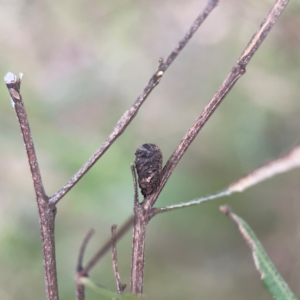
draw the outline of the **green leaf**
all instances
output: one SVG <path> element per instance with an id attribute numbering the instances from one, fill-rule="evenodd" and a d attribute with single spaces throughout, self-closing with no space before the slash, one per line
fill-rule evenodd
<path id="1" fill-rule="evenodd" d="M 261 278 L 264 283 L 266 287 L 272 295 L 274 299 L 279 300 L 297 300 L 297 299 L 288 286 L 277 270 L 260 243 L 254 233 L 245 221 L 233 213 L 228 206 L 221 206 L 220 210 L 234 221 L 246 242 L 251 249 L 255 265 L 258 271 L 260 272 Z"/>
<path id="2" fill-rule="evenodd" d="M 100 299 L 110 299 L 110 300 L 114 298 L 114 299 L 125 300 L 135 300 L 139 299 L 140 300 L 141 298 L 137 296 L 129 294 L 119 294 L 115 292 L 113 292 L 96 284 L 89 279 L 90 278 L 82 277 L 80 280 L 81 283 L 87 287 L 91 288 L 91 289 L 103 297 Z"/>

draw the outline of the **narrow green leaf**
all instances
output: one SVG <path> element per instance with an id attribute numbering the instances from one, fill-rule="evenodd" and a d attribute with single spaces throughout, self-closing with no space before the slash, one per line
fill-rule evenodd
<path id="1" fill-rule="evenodd" d="M 220 210 L 234 221 L 242 235 L 245 240 L 251 249 L 255 265 L 258 271 L 260 272 L 261 278 L 264 283 L 266 287 L 272 295 L 274 299 L 279 300 L 297 300 L 297 299 L 288 286 L 277 270 L 260 243 L 254 233 L 245 221 L 233 213 L 228 206 L 221 206 Z"/>
<path id="2" fill-rule="evenodd" d="M 87 287 L 91 288 L 94 291 L 103 297 L 100 299 L 110 299 L 129 300 L 135 300 L 140 299 L 138 300 L 142 299 L 138 297 L 130 294 L 119 294 L 115 292 L 113 292 L 96 284 L 89 279 L 90 278 L 82 277 L 80 280 L 81 283 Z"/>

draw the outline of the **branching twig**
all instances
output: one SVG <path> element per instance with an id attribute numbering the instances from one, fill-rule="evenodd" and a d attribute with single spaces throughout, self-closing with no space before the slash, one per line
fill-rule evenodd
<path id="1" fill-rule="evenodd" d="M 148 84 L 144 89 L 141 95 L 137 99 L 134 103 L 123 115 L 117 123 L 114 128 L 114 129 L 107 139 L 93 155 L 81 168 L 69 181 L 69 182 L 50 198 L 50 203 L 56 204 L 63 196 L 67 194 L 71 189 L 84 175 L 109 148 L 113 143 L 123 132 L 136 115 L 139 109 L 154 88 L 159 84 L 160 80 L 164 73 L 182 50 L 191 38 L 202 23 L 217 4 L 219 0 L 209 0 L 205 8 L 197 18 L 194 22 L 190 29 L 164 62 L 160 62 L 157 72 L 152 76 Z"/>
<path id="2" fill-rule="evenodd" d="M 115 238 L 116 232 L 115 234 L 117 225 L 113 225 L 111 228 L 111 236 L 112 252 L 112 256 L 113 266 L 116 282 L 117 286 L 117 290 L 120 295 L 124 290 L 126 288 L 126 284 L 122 284 L 121 281 L 119 272 L 118 267 L 117 255 L 116 244 L 116 236 Z"/>
<path id="3" fill-rule="evenodd" d="M 263 22 L 258 30 L 254 35 L 235 65 L 232 69 L 223 83 L 209 103 L 207 105 L 183 138 L 169 159 L 164 168 L 161 183 L 157 191 L 147 199 L 147 207 L 153 207 L 160 193 L 170 177 L 178 163 L 199 132 L 222 101 L 240 77 L 245 73 L 247 65 L 272 28 L 274 24 L 282 12 L 289 1 L 290 0 L 277 0 Z"/>
<path id="4" fill-rule="evenodd" d="M 178 163 L 201 129 L 240 77 L 245 73 L 247 65 L 271 29 L 289 0 L 278 0 L 276 2 L 258 30 L 253 37 L 222 85 L 188 131 L 166 164 L 162 172 L 162 176 L 161 181 L 157 190 L 150 194 L 144 194 L 146 199 L 141 203 L 135 203 L 134 208 L 134 219 L 133 242 L 132 261 L 131 284 L 131 293 L 134 294 L 142 295 L 143 289 L 144 264 L 145 238 L 147 225 L 151 217 L 152 209 L 159 195 Z M 149 150 L 150 144 L 144 149 L 146 155 Z"/>
<path id="5" fill-rule="evenodd" d="M 56 207 L 50 204 L 43 185 L 33 141 L 28 121 L 26 112 L 20 91 L 20 87 L 22 78 L 22 73 L 18 79 L 18 77 L 11 73 L 8 73 L 4 79 L 10 95 L 12 104 L 15 110 L 22 134 L 30 167 L 38 208 L 43 254 L 43 259 L 47 300 L 58 300 L 58 293 L 56 269 L 54 232 L 54 223 L 56 211 Z"/>
<path id="6" fill-rule="evenodd" d="M 89 272 L 95 265 L 98 261 L 111 247 L 111 239 L 109 239 L 104 245 L 93 257 L 81 271 L 80 273 L 81 275 L 88 274 Z M 133 217 L 130 217 L 122 226 L 117 232 L 115 236 L 115 239 L 118 240 L 132 227 L 133 221 Z"/>
<path id="7" fill-rule="evenodd" d="M 218 0 L 209 0 L 205 8 L 195 21 L 191 28 L 165 61 L 160 61 L 158 69 L 151 78 L 148 84 L 132 106 L 128 109 L 117 123 L 109 137 L 75 175 L 55 194 L 50 199 L 45 193 L 26 113 L 20 92 L 21 79 L 10 73 L 6 75 L 5 80 L 20 126 L 29 162 L 38 207 L 42 242 L 47 300 L 58 300 L 58 292 L 56 270 L 54 235 L 54 223 L 57 203 L 85 174 L 108 149 L 123 132 L 136 115 L 139 109 L 151 92 L 159 83 L 162 76 L 218 2 Z M 161 208 L 156 210 L 152 208 L 166 183 L 180 160 L 199 132 L 239 78 L 245 73 L 245 68 L 267 35 L 289 1 L 285 0 L 277 0 L 270 12 L 257 32 L 253 37 L 237 62 L 219 89 L 192 126 L 188 131 L 164 167 L 160 186 L 156 192 L 146 197 L 143 202 L 139 203 L 135 191 L 135 217 L 135 230 L 133 239 L 136 244 L 133 262 L 131 293 L 142 295 L 143 288 L 144 256 L 144 246 L 146 227 L 150 217 L 158 213 L 180 208 L 179 206 Z M 299 158 L 299 148 L 296 152 L 292 152 L 288 158 L 275 161 L 273 165 L 267 165 L 261 168 L 233 184 L 227 189 L 218 194 L 207 197 L 207 200 L 231 193 L 239 192 L 269 177 L 271 172 L 275 174 L 286 171 L 296 164 L 290 166 L 287 162 L 294 158 Z M 98 252 L 85 268 L 82 267 L 82 257 L 89 235 L 82 246 L 78 261 L 77 272 L 77 279 L 83 276 L 87 276 L 89 271 L 113 243 L 113 250 L 115 241 L 122 236 L 132 224 L 131 217 L 122 227 L 114 237 L 112 241 L 107 242 Z M 77 289 L 79 299 L 84 300 L 84 287 L 79 285 L 79 279 Z M 199 204 L 192 200 L 189 205 Z M 118 282 L 118 290 L 123 288 Z M 187 202 L 180 207 L 187 207 Z M 299 160 L 295 163 L 299 165 Z"/>
<path id="8" fill-rule="evenodd" d="M 209 0 L 206 6 L 194 22 L 189 30 L 169 56 L 165 62 L 160 62 L 157 72 L 152 77 L 147 86 L 131 108 L 124 114 L 115 127 L 114 130 L 106 141 L 92 157 L 70 180 L 64 187 L 50 198 L 50 202 L 56 203 L 73 187 L 101 156 L 110 146 L 114 141 L 125 129 L 135 115 L 145 99 L 156 85 L 152 85 L 157 79 L 159 83 L 160 78 L 167 69 L 192 37 L 193 35 L 209 14 L 217 4 L 219 0 Z M 98 261 L 111 247 L 111 240 L 109 240 L 94 256 L 82 271 L 88 273 Z M 133 217 L 130 217 L 122 226 L 116 235 L 116 240 L 123 236 L 132 225 L 133 221 Z"/>
<path id="9" fill-rule="evenodd" d="M 270 12 L 262 25 L 258 31 L 254 36 L 244 51 L 237 63 L 213 98 L 187 133 L 167 163 L 163 171 L 163 176 L 161 184 L 157 192 L 148 198 L 148 205 L 152 207 L 165 184 L 179 161 L 193 140 L 226 95 L 235 83 L 243 74 L 246 66 L 268 33 L 288 2 L 289 1 L 277 1 Z M 108 249 L 109 241 L 97 254 L 86 268 L 89 270 Z M 223 191 L 221 192 L 207 197 L 201 198 L 207 200 L 228 195 L 229 191 Z M 154 214 L 161 212 L 163 212 L 164 207 L 159 211 L 152 210 Z M 127 225 L 132 223 L 133 217 L 125 224 Z M 124 226 L 130 228 L 130 226 Z"/>
<path id="10" fill-rule="evenodd" d="M 84 300 L 85 298 L 85 286 L 80 282 L 81 277 L 86 277 L 89 275 L 87 274 L 82 274 L 81 271 L 83 269 L 82 265 L 83 263 L 83 259 L 86 247 L 90 239 L 94 233 L 94 229 L 90 229 L 87 233 L 82 243 L 80 248 L 79 253 L 76 270 L 75 280 L 76 284 L 76 299 L 79 300 Z"/>
<path id="11" fill-rule="evenodd" d="M 193 200 L 164 207 L 156 208 L 152 208 L 151 217 L 156 215 L 162 213 L 196 205 L 208 201 L 232 195 L 237 192 L 242 192 L 250 187 L 279 174 L 292 170 L 294 168 L 300 167 L 300 144 L 284 155 L 256 169 L 247 175 L 239 179 L 231 184 L 225 189 L 216 193 Z M 89 272 L 98 261 L 111 247 L 111 240 L 108 240 L 107 242 L 90 261 L 87 265 L 81 272 L 83 274 Z M 116 240 L 120 239 L 131 227 L 133 223 L 133 215 L 124 224 L 115 236 Z M 133 175 L 134 181 L 134 186 L 136 186 L 136 179 Z M 134 168 L 131 173 L 135 174 Z M 135 189 L 135 195 L 138 193 Z"/>
<path id="12" fill-rule="evenodd" d="M 156 208 L 152 208 L 152 217 L 157 214 L 175 210 L 183 208 L 188 207 L 219 198 L 232 195 L 232 194 L 245 191 L 246 189 L 274 176 L 291 170 L 295 168 L 300 167 L 300 144 L 284 155 L 278 158 L 273 160 L 266 164 L 256 169 L 247 175 L 232 183 L 225 189 L 219 192 L 187 202 L 172 205 L 164 207 Z"/>

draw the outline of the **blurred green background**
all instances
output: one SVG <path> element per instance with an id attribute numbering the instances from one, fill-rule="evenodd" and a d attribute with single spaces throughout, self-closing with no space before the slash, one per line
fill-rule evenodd
<path id="1" fill-rule="evenodd" d="M 60 189 L 105 140 L 124 111 L 133 103 L 155 71 L 160 57 L 166 58 L 201 10 L 206 1 L 167 0 L 163 1 L 102 1 L 82 0 L 74 1 L 1 0 L 0 5 L 0 70 L 3 78 L 7 72 L 23 72 L 22 94 L 25 102 L 47 194 L 51 195 Z M 145 142 L 156 143 L 162 150 L 166 161 L 187 130 L 220 85 L 269 10 L 274 1 L 255 0 L 243 1 L 223 0 L 165 74 L 160 84 L 152 93 L 126 131 L 75 188 L 59 203 L 56 224 L 56 237 L 59 289 L 61 299 L 75 299 L 74 275 L 79 246 L 87 230 L 92 226 L 97 231 L 87 250 L 86 260 L 108 239 L 112 223 L 121 225 L 132 212 L 133 192 L 130 165 L 133 161 L 135 149 Z M 300 297 L 300 243 L 299 202 L 300 196 L 299 169 L 263 183 L 242 194 L 232 197 L 156 217 L 149 225 L 146 245 L 145 294 L 151 299 L 271 299 L 261 283 L 252 261 L 251 254 L 235 227 L 217 208 L 227 202 L 254 230 L 281 273 L 295 293 Z M 224 187 L 263 163 L 283 153 L 299 141 L 300 123 L 300 30 L 300 3 L 292 0 L 272 31 L 247 68 L 247 72 L 239 81 L 196 139 L 179 164 L 157 202 L 158 206 L 182 202 L 214 192 Z M 0 300 L 45 299 L 38 218 L 31 177 L 18 125 L 4 82 L 0 86 Z M 119 265 L 122 281 L 130 285 L 131 231 L 118 244 Z M 110 253 L 90 272 L 93 280 L 115 290 Z M 97 299 L 95 292 L 88 291 L 86 300 Z"/>

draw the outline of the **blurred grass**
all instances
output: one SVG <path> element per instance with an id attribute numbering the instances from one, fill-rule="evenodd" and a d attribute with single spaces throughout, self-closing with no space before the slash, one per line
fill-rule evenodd
<path id="1" fill-rule="evenodd" d="M 108 1 L 67 1 L 3 0 L 0 4 L 0 69 L 3 77 L 7 72 L 23 72 L 22 93 L 27 110 L 47 193 L 51 195 L 63 185 L 93 153 L 106 138 L 121 115 L 135 100 L 157 67 L 158 59 L 169 54 L 202 8 L 205 1 Z M 135 149 L 147 141 L 160 145 L 166 161 L 189 127 L 219 86 L 274 2 L 253 0 L 246 2 L 222 1 L 167 72 L 126 131 L 80 183 L 59 203 L 56 227 L 58 274 L 61 299 L 74 299 L 74 286 L 73 277 L 79 245 L 88 228 L 95 227 L 96 233 L 87 252 L 87 259 L 108 238 L 112 223 L 121 225 L 131 213 L 133 193 L 130 166 L 134 159 Z M 248 250 L 231 225 L 218 211 L 219 204 L 227 203 L 250 222 L 277 267 L 296 295 L 300 293 L 298 284 L 300 276 L 299 261 L 299 169 L 288 174 L 280 176 L 253 188 L 244 194 L 161 216 L 150 222 L 147 239 L 145 292 L 149 299 L 270 299 L 256 275 Z M 300 120 L 299 89 L 300 60 L 299 3 L 292 1 L 247 68 L 247 73 L 239 81 L 194 142 L 178 166 L 158 201 L 157 205 L 165 205 L 192 199 L 220 189 L 266 161 L 277 156 L 299 141 Z M 7 300 L 45 299 L 38 220 L 31 178 L 23 144 L 4 82 L 0 87 L 0 170 L 0 299 Z M 123 281 L 129 284 L 131 251 L 131 232 L 118 245 L 119 267 Z M 94 280 L 115 290 L 110 255 L 107 255 L 91 274 Z M 98 299 L 90 290 L 86 299 Z"/>

